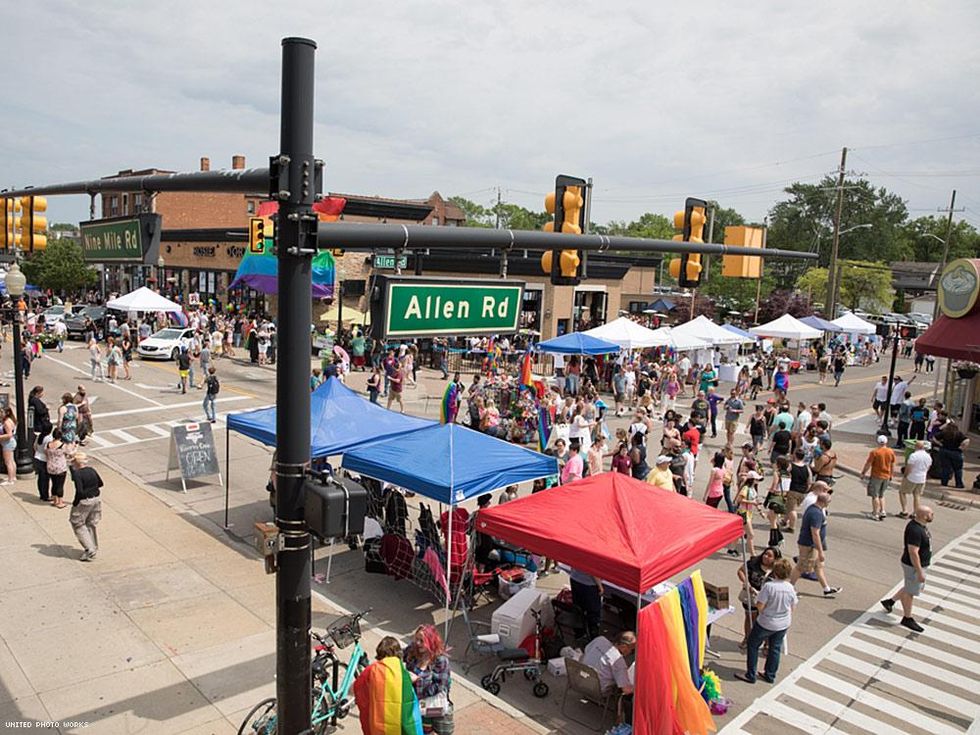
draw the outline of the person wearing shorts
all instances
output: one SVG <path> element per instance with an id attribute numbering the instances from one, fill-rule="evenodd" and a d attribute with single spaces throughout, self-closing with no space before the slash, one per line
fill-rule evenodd
<path id="1" fill-rule="evenodd" d="M 883 521 L 886 516 L 884 498 L 884 494 L 893 475 L 896 459 L 895 453 L 888 445 L 888 438 L 880 434 L 877 438 L 877 448 L 870 452 L 861 473 L 862 481 L 870 473 L 867 488 L 867 494 L 871 501 L 871 520 Z"/>
<path id="2" fill-rule="evenodd" d="M 914 517 L 915 510 L 920 504 L 921 496 L 924 490 L 927 477 L 932 464 L 931 454 L 925 449 L 926 443 L 922 440 L 918 440 L 915 445 L 915 449 L 909 456 L 903 469 L 903 475 L 899 495 L 901 511 L 898 515 L 902 518 Z M 907 505 L 909 495 L 912 495 L 913 500 L 910 514 Z"/>
<path id="3" fill-rule="evenodd" d="M 803 515 L 798 542 L 798 560 L 789 580 L 794 587 L 803 574 L 813 573 L 823 588 L 823 597 L 832 597 L 843 590 L 839 587 L 832 587 L 828 584 L 824 568 L 825 563 L 827 518 L 826 511 L 832 497 L 827 493 L 819 493 L 815 501 Z"/>
<path id="4" fill-rule="evenodd" d="M 923 632 L 923 628 L 912 616 L 913 599 L 920 595 L 926 580 L 925 571 L 931 562 L 931 535 L 928 528 L 934 517 L 932 509 L 924 505 L 915 509 L 913 517 L 907 524 L 904 532 L 901 562 L 903 573 L 903 589 L 892 597 L 881 600 L 880 604 L 890 614 L 896 602 L 901 602 L 903 614 L 901 625 L 916 632 Z"/>

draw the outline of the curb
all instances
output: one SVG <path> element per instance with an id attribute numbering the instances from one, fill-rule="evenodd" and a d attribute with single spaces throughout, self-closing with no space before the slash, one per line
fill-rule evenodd
<path id="1" fill-rule="evenodd" d="M 980 496 L 973 498 L 963 498 L 953 495 L 947 490 L 940 487 L 931 486 L 927 484 L 922 494 L 926 497 L 943 502 L 953 503 L 966 506 L 972 509 L 980 509 Z M 848 466 L 838 463 L 837 469 L 844 473 L 856 478 L 860 479 L 860 471 Z"/>

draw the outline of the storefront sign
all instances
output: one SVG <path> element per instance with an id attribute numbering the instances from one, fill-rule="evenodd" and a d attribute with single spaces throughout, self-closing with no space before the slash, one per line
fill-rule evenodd
<path id="1" fill-rule="evenodd" d="M 486 335 L 515 333 L 518 329 L 524 286 L 522 282 L 419 278 L 390 276 L 375 276 L 372 292 L 371 316 L 374 333 L 383 338 L 398 338 L 443 335 Z"/>
<path id="2" fill-rule="evenodd" d="M 393 255 L 374 255 L 373 263 L 373 267 L 378 270 L 396 270 L 396 257 Z M 398 258 L 398 269 L 407 269 L 408 257 L 403 255 Z"/>
<path id="3" fill-rule="evenodd" d="M 152 214 L 141 214 L 135 217 L 107 219 L 80 223 L 81 244 L 85 261 L 93 262 L 116 262 L 143 263 L 145 256 L 153 244 L 158 244 L 160 235 L 160 215 Z"/>
<path id="4" fill-rule="evenodd" d="M 980 290 L 980 260 L 968 259 L 956 259 L 948 265 L 939 279 L 938 290 L 939 305 L 942 313 L 946 316 L 952 318 L 959 318 L 967 315 L 975 308 Z"/>
<path id="5" fill-rule="evenodd" d="M 195 246 L 193 249 L 193 253 L 195 257 L 215 257 L 216 251 L 216 246 Z"/>

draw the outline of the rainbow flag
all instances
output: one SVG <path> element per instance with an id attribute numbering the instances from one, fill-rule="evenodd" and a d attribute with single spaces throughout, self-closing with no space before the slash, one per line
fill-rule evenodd
<path id="1" fill-rule="evenodd" d="M 270 236 L 254 247 L 247 248 L 233 280 L 229 288 L 246 286 L 266 294 L 278 293 L 278 261 L 273 250 L 274 241 Z M 335 261 L 330 251 L 323 250 L 317 253 L 312 259 L 312 297 L 317 298 L 327 298 L 334 296 L 334 284 L 336 273 Z M 315 203 L 314 208 L 320 221 L 335 221 L 346 203 L 345 199 L 328 197 L 320 202 Z M 278 211 L 278 202 L 265 202 L 260 205 L 257 214 L 261 217 L 269 217 Z"/>
<path id="2" fill-rule="evenodd" d="M 544 452 L 548 445 L 553 425 L 553 416 L 548 407 L 538 404 L 538 424 L 539 452 Z"/>
<path id="3" fill-rule="evenodd" d="M 354 682 L 353 688 L 363 735 L 422 735 L 422 729 L 419 705 L 410 677 L 401 659 L 394 657 L 387 657 L 368 666 Z"/>
<path id="4" fill-rule="evenodd" d="M 453 381 L 448 384 L 444 393 L 440 406 L 440 422 L 444 424 L 454 422 L 457 414 L 459 402 L 458 389 L 458 385 Z"/>
<path id="5" fill-rule="evenodd" d="M 525 353 L 522 359 L 520 373 L 520 385 L 534 388 L 534 382 L 532 376 L 532 361 L 530 348 Z"/>

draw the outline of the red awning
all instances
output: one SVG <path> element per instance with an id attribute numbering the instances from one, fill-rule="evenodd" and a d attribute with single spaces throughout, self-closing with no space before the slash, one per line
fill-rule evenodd
<path id="1" fill-rule="evenodd" d="M 975 312 L 964 317 L 955 319 L 942 315 L 921 335 L 915 340 L 915 350 L 924 354 L 961 360 L 980 362 L 980 312 Z"/>
<path id="2" fill-rule="evenodd" d="M 739 516 L 715 509 L 683 496 L 657 489 L 646 483 L 619 473 L 607 472 L 480 511 L 477 523 L 479 531 L 558 561 L 632 591 L 643 592 L 700 561 L 742 535 L 742 522 Z"/>

